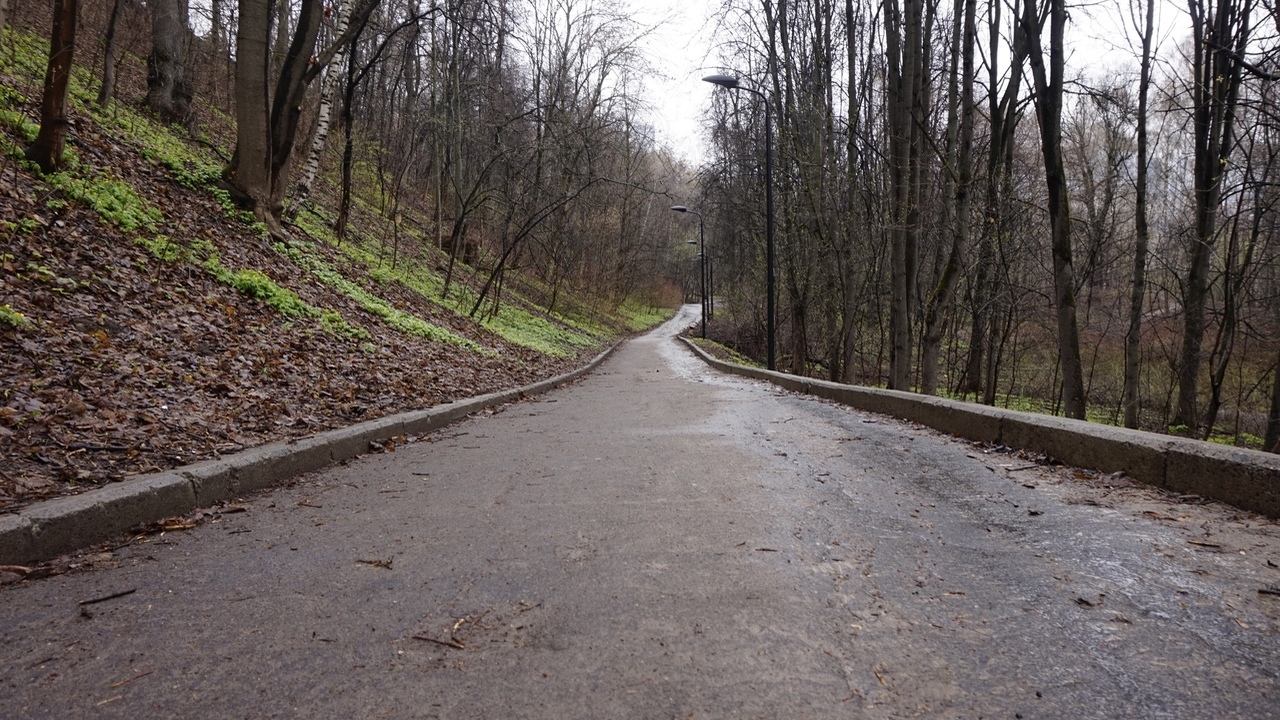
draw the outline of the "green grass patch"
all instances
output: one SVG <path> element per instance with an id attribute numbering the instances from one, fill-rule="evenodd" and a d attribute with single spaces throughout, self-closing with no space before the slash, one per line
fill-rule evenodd
<path id="1" fill-rule="evenodd" d="M 649 329 L 663 323 L 674 315 L 674 309 L 651 307 L 639 302 L 627 301 L 618 308 L 617 313 L 624 325 L 629 331 L 636 332 Z"/>
<path id="2" fill-rule="evenodd" d="M 436 341 L 450 343 L 482 355 L 493 356 L 493 352 L 466 338 L 396 308 L 345 277 L 331 267 L 323 259 L 300 243 L 283 244 L 277 242 L 272 245 L 279 252 L 310 273 L 322 282 L 358 302 L 367 310 L 383 319 L 385 323 L 397 330 Z"/>
<path id="3" fill-rule="evenodd" d="M 762 364 L 726 346 L 709 339 L 699 338 L 689 338 L 693 343 L 714 357 L 729 362 L 753 368 L 765 368 Z"/>
<path id="4" fill-rule="evenodd" d="M 213 244 L 201 238 L 185 245 L 163 235 L 134 237 L 134 242 L 148 251 L 153 258 L 168 263 L 179 263 L 200 266 L 221 282 L 233 287 L 246 297 L 269 305 L 287 317 L 303 317 L 315 319 L 323 331 L 331 335 L 351 341 L 369 340 L 372 336 L 364 328 L 347 323 L 337 311 L 315 307 L 305 302 L 294 292 L 279 285 L 263 273 L 254 269 L 231 270 L 222 265 Z"/>
<path id="5" fill-rule="evenodd" d="M 503 304 L 496 315 L 486 315 L 478 324 L 509 342 L 555 357 L 572 357 L 581 349 L 600 345 L 594 334 L 563 326 L 548 318 L 528 312 L 519 305 L 519 298 L 505 291 Z M 443 297 L 444 281 L 442 276 L 407 258 L 403 263 L 393 268 L 386 264 L 373 252 L 349 241 L 338 246 L 342 253 L 365 266 L 373 279 L 381 284 L 398 282 L 430 301 L 463 317 L 467 317 L 478 296 L 468 285 L 456 282 L 451 285 L 447 297 Z M 339 245 L 323 219 L 311 213 L 302 213 L 298 219 L 298 225 L 313 237 L 333 245 Z"/>
<path id="6" fill-rule="evenodd" d="M 146 203 L 129 184 L 123 181 L 104 177 L 76 177 L 70 172 L 58 172 L 43 177 L 44 181 L 57 189 L 70 199 L 80 202 L 92 209 L 106 222 L 127 233 L 142 230 L 154 231 L 157 225 L 163 218 L 160 211 Z"/>

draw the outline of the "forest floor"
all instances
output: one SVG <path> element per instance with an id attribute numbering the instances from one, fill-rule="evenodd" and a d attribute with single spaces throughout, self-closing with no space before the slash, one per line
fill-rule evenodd
<path id="1" fill-rule="evenodd" d="M 529 383 L 577 366 L 616 338 L 656 321 L 656 317 L 590 308 L 576 298 L 561 301 L 573 312 L 543 313 L 528 280 L 510 279 L 503 312 L 540 339 L 533 343 L 490 323 L 482 325 L 441 300 L 412 281 L 435 273 L 444 255 L 428 243 L 400 248 L 394 260 L 291 228 L 297 244 L 273 243 L 205 183 L 189 180 L 201 168 L 164 158 L 162 147 L 176 137 L 141 139 L 120 127 L 143 127 L 136 105 L 116 104 L 114 125 L 74 95 L 69 144 L 76 158 L 68 172 L 43 177 L 20 158 L 36 119 L 40 91 L 12 60 L 23 56 L 6 48 L 8 65 L 0 61 L 0 378 L 0 514 L 15 512 L 35 501 L 82 492 L 132 476 L 156 472 L 279 440 Z M 453 295 L 473 294 L 479 273 L 463 268 L 454 280 Z M 381 225 L 366 209 L 363 222 Z"/>

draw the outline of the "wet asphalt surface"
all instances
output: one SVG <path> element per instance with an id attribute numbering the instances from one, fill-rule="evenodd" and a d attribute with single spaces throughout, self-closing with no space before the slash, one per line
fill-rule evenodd
<path id="1" fill-rule="evenodd" d="M 77 562 L 92 568 L 0 588 L 0 716 L 8 718 L 137 717 L 260 718 L 898 718 L 1175 718 L 1280 717 L 1280 598 L 1257 592 L 1280 581 L 1280 536 L 1275 523 L 1218 506 L 1180 510 L 1166 498 L 1042 468 L 916 427 L 714 373 L 673 340 L 676 322 L 622 347 L 600 370 L 573 386 L 489 413 L 247 500 L 193 529 L 157 535 Z M 130 594 L 87 605 L 78 603 L 132 590 Z"/>

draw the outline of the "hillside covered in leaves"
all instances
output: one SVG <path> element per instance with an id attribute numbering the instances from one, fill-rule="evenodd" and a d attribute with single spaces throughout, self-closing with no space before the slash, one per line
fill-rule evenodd
<path id="1" fill-rule="evenodd" d="M 463 265 L 445 282 L 448 258 L 426 235 L 427 221 L 412 218 L 390 239 L 374 202 L 356 202 L 348 239 L 336 240 L 326 206 L 324 183 L 284 238 L 271 236 L 217 184 L 233 145 L 228 118 L 207 107 L 197 136 L 160 124 L 143 108 L 144 80 L 138 63 L 124 63 L 116 100 L 103 110 L 93 102 L 98 80 L 77 66 L 71 91 L 72 115 L 65 170 L 44 176 L 22 156 L 35 134 L 48 40 L 21 26 L 0 33 L 0 353 L 0 513 L 12 512 L 38 499 L 76 492 L 262 444 L 535 381 L 575 367 L 620 337 L 659 322 L 666 314 L 650 306 L 673 304 L 679 297 L 657 296 L 603 300 L 552 291 L 527 274 L 507 273 L 501 297 L 476 313 L 484 273 Z"/>

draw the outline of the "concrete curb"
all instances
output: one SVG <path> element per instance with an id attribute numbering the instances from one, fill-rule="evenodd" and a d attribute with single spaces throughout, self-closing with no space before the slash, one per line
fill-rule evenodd
<path id="1" fill-rule="evenodd" d="M 1045 454 L 1070 465 L 1107 472 L 1122 471 L 1138 481 L 1177 492 L 1194 494 L 1280 519 L 1280 455 L 1226 446 L 1206 442 L 1031 413 L 1008 410 L 899 391 L 853 386 L 739 365 L 714 358 L 687 338 L 681 338 L 703 361 L 724 372 L 769 382 L 795 392 L 817 396 L 862 410 L 910 420 L 970 440 L 991 442 Z"/>
<path id="2" fill-rule="evenodd" d="M 530 385 L 364 422 L 300 439 L 267 444 L 240 453 L 114 484 L 78 495 L 37 503 L 18 513 L 0 516 L 0 565 L 34 563 L 114 538 L 141 524 L 153 522 L 279 484 L 298 475 L 368 452 L 371 442 L 396 436 L 432 432 L 482 409 L 547 392 L 594 370 L 619 346 L 618 342 L 579 369 Z"/>

